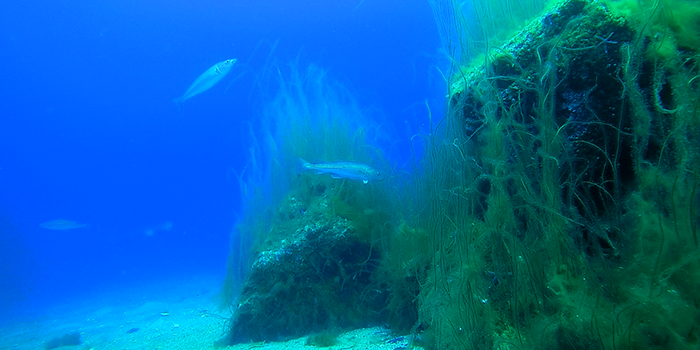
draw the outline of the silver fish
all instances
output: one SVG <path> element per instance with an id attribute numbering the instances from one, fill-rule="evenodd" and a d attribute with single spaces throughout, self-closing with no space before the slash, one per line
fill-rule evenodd
<path id="1" fill-rule="evenodd" d="M 306 169 L 315 171 L 317 173 L 325 173 L 329 174 L 334 178 L 342 178 L 354 180 L 360 180 L 366 185 L 369 181 L 382 180 L 384 175 L 379 171 L 365 164 L 345 161 L 322 163 L 310 163 L 302 159 L 300 159 L 302 166 Z"/>
<path id="2" fill-rule="evenodd" d="M 175 103 L 179 104 L 186 100 L 211 88 L 227 74 L 235 64 L 237 60 L 235 59 L 228 59 L 213 66 L 200 75 L 181 97 L 174 99 Z"/>
<path id="3" fill-rule="evenodd" d="M 41 228 L 53 230 L 64 230 L 75 229 L 85 227 L 89 225 L 83 223 L 79 223 L 72 221 L 60 219 L 56 220 L 45 222 L 39 225 Z"/>

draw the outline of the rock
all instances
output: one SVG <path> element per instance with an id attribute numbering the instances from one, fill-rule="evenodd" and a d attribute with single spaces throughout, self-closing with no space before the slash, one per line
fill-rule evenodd
<path id="1" fill-rule="evenodd" d="M 289 239 L 279 240 L 267 250 L 260 252 L 253 265 L 243 289 L 231 323 L 230 331 L 224 343 L 233 344 L 243 342 L 271 341 L 294 338 L 331 329 L 358 328 L 373 323 L 379 314 L 371 311 L 383 308 L 384 298 L 382 292 L 372 288 L 373 276 L 381 254 L 368 243 L 361 241 L 348 221 L 339 217 L 318 216 L 312 220 L 300 220 L 294 222 L 303 225 L 295 230 Z"/>
<path id="2" fill-rule="evenodd" d="M 71 332 L 59 337 L 54 338 L 49 341 L 44 345 L 44 349 L 48 350 L 58 348 L 58 347 L 79 345 L 82 344 L 80 332 L 74 331 L 76 332 Z"/>

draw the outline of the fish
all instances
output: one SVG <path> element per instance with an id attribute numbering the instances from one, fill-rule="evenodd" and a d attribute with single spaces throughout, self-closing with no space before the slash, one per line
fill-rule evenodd
<path id="1" fill-rule="evenodd" d="M 229 59 L 218 63 L 208 69 L 197 78 L 182 96 L 173 100 L 178 105 L 184 101 L 193 97 L 209 89 L 227 75 L 238 59 Z"/>
<path id="2" fill-rule="evenodd" d="M 359 180 L 366 184 L 370 181 L 381 180 L 383 179 L 383 174 L 379 171 L 366 164 L 344 161 L 320 163 L 310 163 L 300 158 L 300 161 L 305 169 L 312 170 L 318 173 L 326 173 L 337 179 L 341 178 L 353 180 Z"/>
<path id="3" fill-rule="evenodd" d="M 54 220 L 42 223 L 39 226 L 42 228 L 52 230 L 65 230 L 81 228 L 88 226 L 88 224 L 83 223 L 79 223 L 72 221 L 68 220 L 58 219 L 59 220 Z"/>

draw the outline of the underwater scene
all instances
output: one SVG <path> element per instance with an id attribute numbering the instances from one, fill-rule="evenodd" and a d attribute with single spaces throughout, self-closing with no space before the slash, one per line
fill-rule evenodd
<path id="1" fill-rule="evenodd" d="M 391 0 L 149 1 L 81 0 L 65 3 L 31 0 L 4 4 L 0 16 L 0 90 L 0 349 L 381 349 L 385 350 L 518 349 L 700 349 L 700 0 Z"/>

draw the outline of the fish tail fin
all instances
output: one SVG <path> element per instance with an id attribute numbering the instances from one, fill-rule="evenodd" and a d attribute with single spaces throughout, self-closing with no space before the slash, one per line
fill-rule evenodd
<path id="1" fill-rule="evenodd" d="M 181 116 L 182 116 L 183 112 L 182 111 L 181 104 L 183 100 L 182 96 L 177 98 L 175 98 L 172 100 L 173 102 L 176 106 Z"/>
<path id="2" fill-rule="evenodd" d="M 314 169 L 313 168 L 313 164 L 307 161 L 302 158 L 298 158 L 298 164 L 296 168 L 296 172 L 303 172 Z"/>

